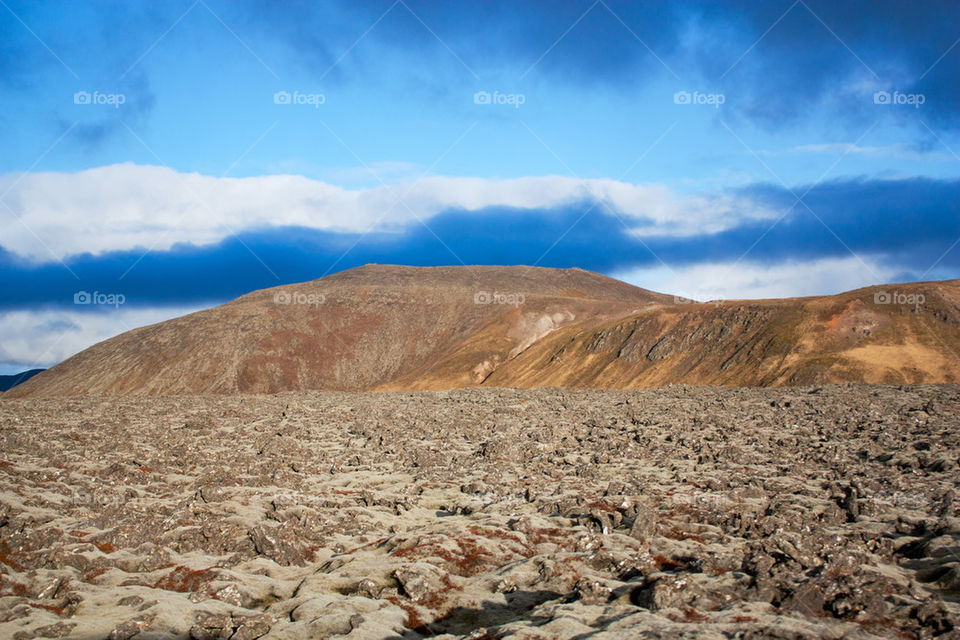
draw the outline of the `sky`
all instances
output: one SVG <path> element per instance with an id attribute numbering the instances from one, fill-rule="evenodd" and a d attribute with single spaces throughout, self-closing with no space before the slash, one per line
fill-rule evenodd
<path id="1" fill-rule="evenodd" d="M 413 0 L 298 2 L 255 0 L 0 1 L 0 374 L 53 365 L 90 345 L 130 329 L 219 304 L 255 289 L 311 280 L 366 263 L 425 265 L 519 264 L 590 269 L 654 290 L 702 300 L 830 294 L 872 284 L 960 278 L 960 6 L 953 0 L 792 0 L 691 2 L 590 0 L 439 2 Z"/>

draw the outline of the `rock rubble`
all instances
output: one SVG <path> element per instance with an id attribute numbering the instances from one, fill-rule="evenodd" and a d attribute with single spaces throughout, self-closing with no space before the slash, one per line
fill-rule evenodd
<path id="1" fill-rule="evenodd" d="M 522 390 L 495 389 L 424 393 L 290 393 L 270 395 L 0 401 L 0 638 L 148 638 L 365 638 L 960 638 L 960 524 L 956 495 L 960 474 L 960 387 L 842 385 L 771 390 L 679 386 L 650 391 Z"/>

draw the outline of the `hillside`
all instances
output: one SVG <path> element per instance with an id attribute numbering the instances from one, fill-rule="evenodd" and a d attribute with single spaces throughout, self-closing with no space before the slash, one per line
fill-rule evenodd
<path id="1" fill-rule="evenodd" d="M 221 306 L 132 331 L 99 343 L 7 392 L 3 397 L 133 394 L 269 393 L 296 390 L 424 390 L 475 386 L 629 388 L 661 386 L 673 383 L 769 386 L 851 381 L 894 383 L 954 382 L 960 375 L 960 280 L 872 287 L 833 296 L 777 300 L 694 303 L 655 293 L 589 271 L 526 267 L 415 267 L 368 265 L 314 281 L 253 292 Z M 887 304 L 882 294 L 898 294 Z"/>

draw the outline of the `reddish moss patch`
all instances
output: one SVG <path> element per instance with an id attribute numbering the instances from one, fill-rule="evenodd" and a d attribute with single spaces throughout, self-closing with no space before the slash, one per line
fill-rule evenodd
<path id="1" fill-rule="evenodd" d="M 492 566 L 499 566 L 509 560 L 502 555 L 495 555 L 482 547 L 475 538 L 466 536 L 451 539 L 457 546 L 456 553 L 444 547 L 440 541 L 430 541 L 403 549 L 396 549 L 392 555 L 399 558 L 408 559 L 422 559 L 432 557 L 441 558 L 448 566 L 450 572 L 463 577 L 472 577 L 478 575 Z"/>
<path id="2" fill-rule="evenodd" d="M 682 562 L 678 562 L 661 555 L 653 555 L 653 560 L 658 570 L 673 571 L 688 569 L 688 565 Z"/>
<path id="3" fill-rule="evenodd" d="M 81 581 L 86 582 L 91 584 L 95 584 L 96 579 L 110 570 L 110 567 L 99 567 L 101 568 L 92 569 L 85 572 L 81 574 Z"/>
<path id="4" fill-rule="evenodd" d="M 10 557 L 9 547 L 5 540 L 0 543 L 0 563 L 7 565 L 16 571 L 21 572 L 25 570 L 24 566 L 19 564 Z"/>
<path id="5" fill-rule="evenodd" d="M 183 593 L 196 591 L 201 587 L 206 585 L 213 581 L 217 576 L 216 569 L 223 568 L 216 566 L 198 570 L 192 570 L 188 567 L 180 565 L 176 567 L 172 572 L 153 585 L 154 588 Z"/>
<path id="6" fill-rule="evenodd" d="M 500 529 L 494 528 L 485 529 L 477 525 L 472 525 L 467 528 L 473 535 L 490 539 L 508 540 L 526 546 L 525 542 L 520 535 Z"/>
<path id="7" fill-rule="evenodd" d="M 668 518 L 674 518 L 678 516 L 685 515 L 690 516 L 694 519 L 701 519 L 701 515 L 700 511 L 690 504 L 681 504 L 670 509 L 666 514 Z"/>
<path id="8" fill-rule="evenodd" d="M 708 620 L 708 616 L 701 613 L 692 608 L 686 608 L 684 611 L 684 617 L 685 621 L 690 622 L 695 622 L 699 623 Z"/>
<path id="9" fill-rule="evenodd" d="M 385 599 L 405 611 L 407 615 L 407 627 L 412 630 L 427 626 L 427 622 L 420 615 L 416 606 L 409 602 L 403 600 L 397 596 L 387 596 Z"/>
<path id="10" fill-rule="evenodd" d="M 389 539 L 386 537 L 382 537 L 376 540 L 353 548 L 344 552 L 342 555 L 349 555 L 354 553 L 362 549 L 370 547 L 374 547 L 378 546 L 384 542 Z M 309 549 L 311 553 L 316 551 L 323 547 L 316 545 L 311 545 Z"/>
<path id="11" fill-rule="evenodd" d="M 705 545 L 705 539 L 699 535 L 686 532 L 675 526 L 673 526 L 663 533 L 664 537 L 680 541 L 691 540 Z"/>
<path id="12" fill-rule="evenodd" d="M 66 611 L 65 607 L 62 607 L 54 605 L 43 604 L 28 602 L 27 604 L 31 607 L 52 612 L 61 617 L 65 615 Z"/>
<path id="13" fill-rule="evenodd" d="M 29 597 L 27 586 L 13 581 L 5 584 L 1 574 L 0 576 L 0 597 L 3 597 L 11 595 L 19 597 Z M 4 587 L 9 587 L 9 591 L 4 592 Z"/>
<path id="14" fill-rule="evenodd" d="M 116 549 L 113 544 L 107 542 L 101 543 L 93 542 L 94 546 L 98 548 L 102 552 L 106 554 L 113 553 Z"/>
<path id="15" fill-rule="evenodd" d="M 566 530 L 559 528 L 533 528 L 527 534 L 527 538 L 531 544 L 536 545 L 546 543 L 556 544 L 562 548 L 570 548 L 570 537 L 574 532 L 570 530 Z"/>
<path id="16" fill-rule="evenodd" d="M 586 505 L 586 507 L 591 509 L 595 508 L 610 513 L 618 512 L 620 510 L 616 507 L 602 502 L 591 502 Z"/>

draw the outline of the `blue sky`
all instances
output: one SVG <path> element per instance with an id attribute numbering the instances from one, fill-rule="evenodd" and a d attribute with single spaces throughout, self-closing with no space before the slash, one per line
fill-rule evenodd
<path id="1" fill-rule="evenodd" d="M 94 342 L 139 325 L 219 303 L 253 289 L 314 278 L 367 262 L 422 264 L 519 263 L 592 269 L 650 288 L 701 299 L 821 294 L 881 282 L 958 277 L 960 225 L 960 7 L 949 1 L 616 2 L 602 1 L 435 3 L 412 0 L 325 3 L 194 0 L 164 2 L 2 2 L 0 6 L 0 278 L 0 370 L 51 365 Z M 74 305 L 79 291 L 122 294 L 123 305 Z"/>

